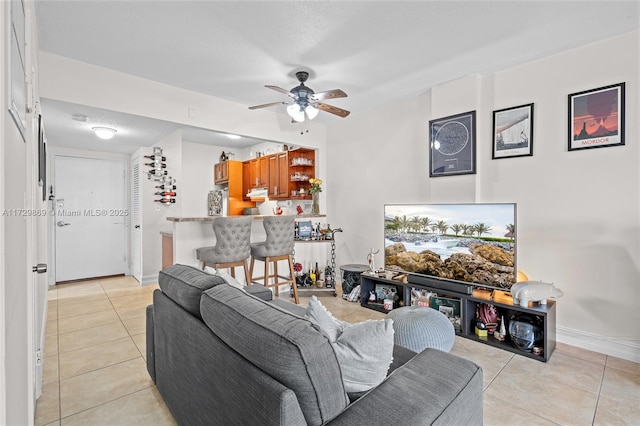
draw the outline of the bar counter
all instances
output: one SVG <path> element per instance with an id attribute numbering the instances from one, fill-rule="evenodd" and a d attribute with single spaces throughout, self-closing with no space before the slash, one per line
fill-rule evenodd
<path id="1" fill-rule="evenodd" d="M 172 222 L 212 222 L 215 218 L 220 216 L 206 216 L 204 217 L 167 217 L 166 220 Z M 295 216 L 302 219 L 307 218 L 317 218 L 326 217 L 326 215 L 321 214 L 317 215 L 309 214 L 299 214 Z M 262 219 L 269 215 L 251 215 L 252 218 L 257 219 Z"/>
<path id="2" fill-rule="evenodd" d="M 162 231 L 163 240 L 168 243 L 167 237 L 172 239 L 172 251 L 173 263 L 177 263 L 200 267 L 196 258 L 196 249 L 202 247 L 211 246 L 215 245 L 216 239 L 212 226 L 212 222 L 217 216 L 203 216 L 201 217 L 167 217 L 166 220 L 172 224 L 172 231 Z M 259 242 L 266 240 L 266 234 L 263 227 L 262 220 L 267 215 L 251 215 L 253 219 L 251 237 L 251 242 Z M 295 216 L 300 220 L 317 218 L 318 219 L 325 218 L 326 215 L 299 214 Z"/>

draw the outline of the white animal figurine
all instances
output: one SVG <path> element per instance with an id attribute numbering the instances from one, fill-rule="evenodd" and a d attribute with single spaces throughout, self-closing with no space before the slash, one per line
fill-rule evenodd
<path id="1" fill-rule="evenodd" d="M 523 307 L 527 307 L 529 301 L 538 302 L 542 305 L 546 305 L 546 298 L 557 298 L 563 296 L 563 292 L 551 283 L 546 283 L 539 281 L 527 281 L 513 284 L 510 290 L 513 300 L 514 305 L 518 304 Z"/>
<path id="2" fill-rule="evenodd" d="M 378 253 L 379 252 L 379 248 L 378 250 L 374 250 L 373 247 L 370 252 L 367 256 L 367 260 L 368 262 L 369 268 L 372 273 L 375 272 L 375 262 L 374 255 Z"/>

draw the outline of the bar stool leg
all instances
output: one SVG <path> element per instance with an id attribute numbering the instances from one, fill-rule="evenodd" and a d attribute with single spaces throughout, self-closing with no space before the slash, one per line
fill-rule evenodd
<path id="1" fill-rule="evenodd" d="M 288 256 L 288 260 L 290 271 L 292 283 L 291 283 L 293 291 L 295 304 L 299 304 L 299 298 L 297 288 L 297 284 L 295 278 L 294 268 L 291 256 Z"/>
<path id="2" fill-rule="evenodd" d="M 278 269 L 277 264 L 278 266 L 278 260 L 274 260 L 273 262 L 274 274 L 274 283 L 278 283 L 279 282 Z M 275 288 L 275 295 L 278 296 L 279 294 L 279 285 L 276 285 Z"/>
<path id="3" fill-rule="evenodd" d="M 251 277 L 249 274 L 248 265 L 247 267 L 247 263 L 245 260 L 243 267 L 244 269 L 245 285 L 249 285 L 250 283 Z"/>

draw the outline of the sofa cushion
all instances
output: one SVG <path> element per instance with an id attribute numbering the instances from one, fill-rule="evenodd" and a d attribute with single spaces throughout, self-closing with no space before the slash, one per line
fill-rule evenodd
<path id="1" fill-rule="evenodd" d="M 360 394 L 380 384 L 385 378 L 393 359 L 394 341 L 393 321 L 387 318 L 382 320 L 370 320 L 353 324 L 335 318 L 316 297 L 312 295 L 307 310 L 306 317 L 312 322 L 318 325 L 329 337 L 336 353 L 342 371 L 345 389 L 353 401 L 353 394 Z"/>
<path id="2" fill-rule="evenodd" d="M 384 319 L 380 320 L 369 320 L 346 327 L 342 333 L 333 344 L 342 371 L 345 390 L 349 393 L 366 391 L 378 385 L 385 379 L 392 361 L 394 342 L 394 336 L 393 323 L 391 319 Z"/>
<path id="3" fill-rule="evenodd" d="M 159 276 L 159 286 L 163 293 L 164 293 L 182 307 L 196 317 L 201 318 L 200 311 L 200 300 L 202 292 L 220 284 L 227 283 L 222 277 L 206 273 L 203 271 L 188 265 L 174 264 L 160 271 Z"/>
<path id="4" fill-rule="evenodd" d="M 333 349 L 326 335 L 316 326 L 307 320 L 230 286 L 217 286 L 203 293 L 201 303 L 201 311 L 203 319 L 209 328 L 225 343 L 250 362 L 294 392 L 302 409 L 306 422 L 311 425 L 319 425 L 327 422 L 342 412 L 349 402 L 343 385 L 340 367 Z"/>
<path id="5" fill-rule="evenodd" d="M 269 301 L 273 301 L 273 292 L 268 288 L 260 284 L 250 284 L 243 289 L 248 293 L 262 300 Z"/>
<path id="6" fill-rule="evenodd" d="M 322 303 L 318 299 L 314 294 L 310 299 L 306 310 L 305 317 L 315 324 L 319 326 L 321 330 L 328 334 L 331 342 L 335 342 L 340 335 L 349 324 L 348 322 L 342 321 L 331 314 Z"/>

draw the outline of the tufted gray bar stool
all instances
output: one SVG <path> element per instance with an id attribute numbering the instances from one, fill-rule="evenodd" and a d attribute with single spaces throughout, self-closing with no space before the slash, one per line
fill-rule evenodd
<path id="1" fill-rule="evenodd" d="M 278 286 L 286 284 L 291 284 L 293 291 L 295 303 L 298 305 L 299 301 L 293 266 L 292 255 L 294 248 L 294 224 L 295 216 L 284 215 L 282 216 L 268 216 L 263 219 L 263 223 L 266 233 L 266 240 L 263 242 L 251 244 L 251 257 L 250 270 L 251 282 L 261 284 L 256 280 L 263 280 L 264 287 L 275 287 L 275 294 L 278 295 Z M 290 273 L 289 277 L 283 276 L 278 274 L 278 262 L 287 260 Z M 255 260 L 264 262 L 265 267 L 263 276 L 257 277 L 253 276 Z M 269 267 L 272 262 L 273 266 L 273 274 L 269 274 Z M 273 282 L 269 281 L 273 278 Z"/>
<path id="2" fill-rule="evenodd" d="M 251 253 L 250 244 L 252 217 L 219 217 L 214 219 L 212 226 L 216 236 L 216 242 L 215 246 L 196 248 L 196 257 L 201 262 L 203 271 L 207 266 L 219 269 L 230 268 L 231 276 L 235 278 L 235 267 L 243 267 L 245 279 L 249 285 L 250 277 L 247 265 L 247 260 Z"/>

